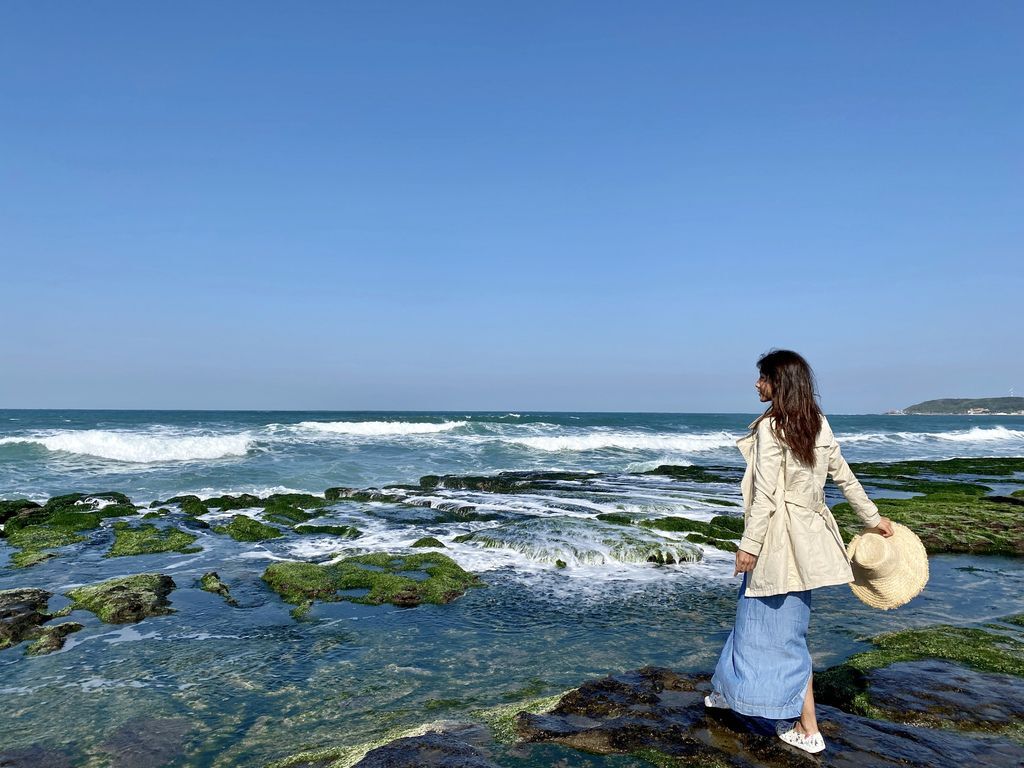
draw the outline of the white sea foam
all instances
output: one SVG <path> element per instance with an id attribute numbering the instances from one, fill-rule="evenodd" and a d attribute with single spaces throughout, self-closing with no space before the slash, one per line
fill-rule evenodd
<path id="1" fill-rule="evenodd" d="M 997 425 L 992 427 L 973 427 L 963 430 L 932 432 L 871 432 L 836 435 L 837 439 L 841 444 L 852 443 L 872 443 L 887 444 L 908 443 L 915 444 L 940 442 L 945 441 L 957 443 L 1011 443 L 1024 444 L 1024 430 L 1016 430 Z"/>
<path id="2" fill-rule="evenodd" d="M 0 444 L 37 444 L 55 452 L 64 452 L 132 463 L 206 460 L 245 455 L 253 445 L 252 434 L 246 433 L 221 435 L 95 430 L 59 430 L 49 433 L 25 436 L 0 438 Z"/>
<path id="3" fill-rule="evenodd" d="M 734 446 L 737 436 L 731 433 L 720 431 L 705 433 L 677 434 L 633 432 L 594 431 L 588 433 L 551 436 L 523 437 L 507 437 L 507 441 L 542 451 L 554 452 L 561 451 L 587 451 L 607 449 L 694 452 L 706 451 Z"/>
<path id="4" fill-rule="evenodd" d="M 427 434 L 445 432 L 467 425 L 467 421 L 447 421 L 439 423 L 430 423 L 395 421 L 373 421 L 353 422 L 341 421 L 327 422 L 303 421 L 293 426 L 300 430 L 341 435 L 348 435 L 370 437 Z"/>

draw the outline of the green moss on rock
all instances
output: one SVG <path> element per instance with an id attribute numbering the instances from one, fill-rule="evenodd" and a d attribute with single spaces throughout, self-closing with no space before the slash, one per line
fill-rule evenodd
<path id="1" fill-rule="evenodd" d="M 56 625 L 47 625 L 40 627 L 38 637 L 26 650 L 26 654 L 32 656 L 44 655 L 63 648 L 65 636 L 83 629 L 83 625 L 77 622 L 64 622 Z"/>
<path id="2" fill-rule="evenodd" d="M 224 598 L 226 603 L 233 606 L 238 606 L 237 602 L 230 593 L 228 586 L 223 582 L 215 571 L 204 573 L 199 582 L 200 588 L 205 591 L 217 594 Z"/>
<path id="3" fill-rule="evenodd" d="M 237 541 L 250 542 L 262 541 L 279 537 L 283 535 L 281 531 L 252 518 L 242 515 L 235 515 L 227 525 L 217 526 L 212 529 L 215 533 L 227 534 Z"/>
<path id="4" fill-rule="evenodd" d="M 419 548 L 446 548 L 443 542 L 434 537 L 427 536 L 419 539 L 412 543 L 410 547 Z"/>
<path id="5" fill-rule="evenodd" d="M 277 501 L 267 504 L 264 508 L 263 518 L 269 521 L 289 526 L 304 522 L 317 516 L 295 505 L 282 501 Z"/>
<path id="6" fill-rule="evenodd" d="M 478 577 L 464 570 L 448 557 L 440 553 L 427 552 L 408 555 L 394 555 L 386 553 L 375 553 L 347 558 L 333 564 L 321 565 L 305 562 L 279 562 L 271 564 L 263 574 L 264 581 L 286 601 L 297 605 L 316 599 L 327 601 L 347 600 L 369 604 L 390 603 L 401 606 L 414 606 L 424 602 L 440 604 L 450 602 L 464 593 L 467 588 L 483 586 Z M 423 571 L 427 578 L 413 578 L 406 574 Z M 354 591 L 347 595 L 339 593 L 347 590 Z M 365 589 L 365 594 L 355 594 Z"/>
<path id="7" fill-rule="evenodd" d="M 106 623 L 122 623 L 135 622 L 147 617 L 172 613 L 167 597 L 176 585 L 170 576 L 157 573 L 145 573 L 112 579 L 93 585 L 89 585 L 73 589 L 65 593 L 73 602 L 75 608 L 89 610 Z"/>
<path id="8" fill-rule="evenodd" d="M 80 535 L 71 529 L 44 525 L 33 525 L 14 530 L 8 537 L 8 542 L 11 546 L 20 548 L 19 552 L 12 553 L 11 562 L 15 567 L 29 567 L 59 555 L 50 550 L 87 540 L 85 536 Z"/>
<path id="9" fill-rule="evenodd" d="M 710 466 L 688 465 L 684 466 L 674 465 L 661 465 L 654 469 L 639 474 L 648 475 L 660 475 L 682 480 L 705 483 L 729 483 L 734 482 L 735 477 L 723 473 L 735 468 L 720 466 Z"/>
<path id="10" fill-rule="evenodd" d="M 295 527 L 296 532 L 302 534 L 327 534 L 339 536 L 346 538 L 357 538 L 363 534 L 358 528 L 348 525 L 332 525 L 328 524 L 318 525 L 303 524 Z"/>
<path id="11" fill-rule="evenodd" d="M 197 537 L 173 527 L 160 528 L 153 524 L 145 524 L 135 527 L 125 522 L 118 522 L 113 525 L 115 540 L 105 557 L 115 557 L 168 552 L 191 553 L 203 551 L 201 546 L 192 546 Z"/>
<path id="12" fill-rule="evenodd" d="M 633 525 L 633 518 L 628 515 L 620 513 L 601 513 L 596 515 L 596 519 L 612 524 L 619 525 Z"/>
<path id="13" fill-rule="evenodd" d="M 739 539 L 742 534 L 742 519 L 738 532 L 729 518 L 721 517 L 726 521 L 730 521 L 725 525 L 717 525 L 712 522 L 693 520 L 687 518 L 674 516 L 640 521 L 639 525 L 642 527 L 673 532 L 691 532 L 699 534 L 707 538 L 722 539 Z"/>
<path id="14" fill-rule="evenodd" d="M 815 675 L 814 682 L 816 696 L 821 703 L 837 706 L 847 711 L 871 717 L 880 717 L 879 711 L 871 704 L 867 681 L 868 673 L 897 662 L 938 659 L 964 665 L 983 672 L 1009 674 L 1024 677 L 1024 642 L 1014 637 L 980 629 L 941 625 L 932 627 L 882 634 L 870 639 L 874 649 L 852 656 L 843 663 Z"/>

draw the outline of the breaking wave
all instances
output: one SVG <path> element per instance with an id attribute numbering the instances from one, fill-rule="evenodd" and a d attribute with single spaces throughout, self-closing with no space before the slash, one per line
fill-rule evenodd
<path id="1" fill-rule="evenodd" d="M 131 463 L 154 463 L 158 462 L 207 460 L 246 455 L 255 442 L 249 433 L 222 435 L 182 435 L 96 430 L 68 430 L 41 435 L 0 438 L 0 444 L 35 444 L 55 452 L 63 452 Z"/>

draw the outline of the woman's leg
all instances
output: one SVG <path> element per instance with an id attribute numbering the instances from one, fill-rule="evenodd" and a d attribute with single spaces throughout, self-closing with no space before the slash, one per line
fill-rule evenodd
<path id="1" fill-rule="evenodd" d="M 816 719 L 815 706 L 813 694 L 813 673 L 808 681 L 807 687 L 800 718 L 796 726 L 797 731 L 809 735 L 813 735 L 817 733 L 819 729 Z"/>

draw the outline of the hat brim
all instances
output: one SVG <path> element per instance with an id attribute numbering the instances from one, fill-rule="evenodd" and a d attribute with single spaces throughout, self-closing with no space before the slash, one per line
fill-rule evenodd
<path id="1" fill-rule="evenodd" d="M 849 585 L 855 596 L 869 606 L 883 610 L 888 610 L 902 606 L 921 593 L 928 581 L 929 571 L 927 552 L 919 537 L 903 524 L 893 523 L 893 536 L 888 538 L 889 545 L 895 548 L 899 561 L 893 572 L 883 577 L 871 576 L 857 565 L 854 557 L 857 547 L 863 536 L 880 535 L 875 533 L 866 533 L 853 537 L 847 548 L 855 580 Z"/>

